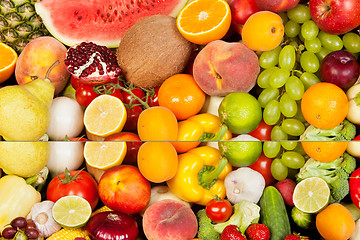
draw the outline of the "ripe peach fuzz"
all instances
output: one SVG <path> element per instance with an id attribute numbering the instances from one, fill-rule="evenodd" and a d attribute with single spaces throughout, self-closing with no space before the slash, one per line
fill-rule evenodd
<path id="1" fill-rule="evenodd" d="M 226 42 L 222 40 L 216 40 L 207 44 L 198 54 L 195 59 L 193 67 L 193 77 L 199 86 L 207 95 L 214 96 L 224 96 L 232 92 L 249 92 L 255 85 L 260 69 L 258 58 L 255 52 L 250 49 L 240 42 Z"/>
<path id="2" fill-rule="evenodd" d="M 70 73 L 66 69 L 64 62 L 66 56 L 67 48 L 60 42 L 56 39 L 52 37 L 48 36 L 43 36 L 45 37 L 40 37 L 33 40 L 26 45 L 24 49 L 19 56 L 16 64 L 15 71 L 15 78 L 19 85 L 25 84 L 39 78 L 41 79 L 45 79 L 45 76 L 49 68 L 51 67 L 58 59 L 60 63 L 52 69 L 50 73 L 49 78 L 55 87 L 55 95 L 61 92 L 65 87 L 70 76 Z"/>
<path id="3" fill-rule="evenodd" d="M 187 240 L 192 239 L 196 236 L 198 229 L 198 222 L 196 217 L 194 213 L 190 207 L 182 203 L 177 200 L 169 199 L 163 199 L 153 204 L 146 209 L 143 216 L 142 223 L 144 232 L 148 240 Z"/>

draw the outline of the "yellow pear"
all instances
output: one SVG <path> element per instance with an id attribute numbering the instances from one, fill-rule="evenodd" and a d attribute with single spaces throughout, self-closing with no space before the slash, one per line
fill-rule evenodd
<path id="1" fill-rule="evenodd" d="M 42 141 L 34 142 L 6 142 L 2 141 L 4 142 L 0 142 L 0 168 L 7 174 L 13 174 L 22 177 L 28 177 L 32 176 L 36 174 L 42 169 L 46 166 L 49 156 L 49 142 L 40 142 Z"/>
<path id="2" fill-rule="evenodd" d="M 37 141 L 46 133 L 49 123 L 49 109 L 53 99 L 55 88 L 49 79 L 41 80 L 43 79 L 37 79 L 24 85 L 16 85 L 6 86 L 0 89 L 0 135 L 7 141 Z"/>

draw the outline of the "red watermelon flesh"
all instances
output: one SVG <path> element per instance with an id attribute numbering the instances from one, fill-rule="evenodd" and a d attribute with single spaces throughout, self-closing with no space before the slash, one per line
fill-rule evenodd
<path id="1" fill-rule="evenodd" d="M 42 19 L 45 26 L 52 35 L 67 46 L 71 46 L 83 41 L 91 41 L 97 44 L 113 48 L 118 47 L 121 39 L 125 32 L 129 28 L 138 20 L 143 17 L 158 14 L 174 16 L 175 17 L 188 0 L 67 0 L 42 0 L 34 4 L 36 11 Z"/>

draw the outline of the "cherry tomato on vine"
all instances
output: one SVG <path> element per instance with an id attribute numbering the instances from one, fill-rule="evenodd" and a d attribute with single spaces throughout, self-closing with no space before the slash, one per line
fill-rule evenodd
<path id="1" fill-rule="evenodd" d="M 261 120 L 261 121 L 257 127 L 256 129 L 249 133 L 248 134 L 260 140 L 261 141 L 270 141 L 271 139 L 271 133 L 273 126 L 269 125 L 264 122 L 264 120 Z"/>
<path id="2" fill-rule="evenodd" d="M 124 99 L 122 91 L 120 89 L 111 87 L 110 85 L 106 85 L 107 90 L 108 88 L 109 95 L 115 96 L 115 97 L 119 98 L 123 103 L 124 101 Z"/>
<path id="3" fill-rule="evenodd" d="M 49 183 L 46 194 L 48 200 L 55 202 L 62 197 L 72 195 L 76 195 L 82 197 L 88 201 L 93 209 L 95 208 L 99 200 L 98 187 L 97 183 L 93 177 L 87 172 L 82 170 L 72 171 L 68 171 L 66 168 L 65 172 L 53 178 Z"/>
<path id="4" fill-rule="evenodd" d="M 158 92 L 160 87 L 155 87 L 153 90 L 153 91 L 150 96 L 147 97 L 146 101 L 150 107 L 157 106 L 159 106 L 158 99 Z"/>
<path id="5" fill-rule="evenodd" d="M 140 102 L 134 98 L 131 94 L 124 91 L 122 94 L 123 94 L 124 100 L 123 102 L 126 104 L 140 104 Z M 135 88 L 133 89 L 129 89 L 133 94 L 142 100 L 145 98 L 145 94 L 143 90 L 139 88 Z"/>
<path id="6" fill-rule="evenodd" d="M 271 184 L 275 181 L 275 179 L 272 175 L 271 170 L 271 166 L 273 159 L 271 158 L 266 157 L 262 152 L 261 154 L 257 160 L 252 164 L 248 167 L 250 168 L 260 173 L 261 173 L 265 180 L 265 185 L 267 186 Z"/>
<path id="7" fill-rule="evenodd" d="M 224 199 L 211 199 L 207 204 L 205 208 L 206 213 L 209 218 L 214 222 L 219 223 L 227 221 L 231 216 L 233 212 L 232 206 L 230 202 Z"/>
<path id="8" fill-rule="evenodd" d="M 137 124 L 140 113 L 144 110 L 139 106 L 137 105 L 135 106 L 127 107 L 126 109 L 127 115 L 127 119 L 123 129 L 125 130 L 123 131 L 136 132 L 137 128 Z"/>
<path id="9" fill-rule="evenodd" d="M 82 106 L 87 107 L 91 102 L 94 99 L 98 96 L 100 96 L 95 92 L 93 90 L 93 86 L 87 85 L 83 85 L 76 89 L 75 96 L 78 103 Z"/>

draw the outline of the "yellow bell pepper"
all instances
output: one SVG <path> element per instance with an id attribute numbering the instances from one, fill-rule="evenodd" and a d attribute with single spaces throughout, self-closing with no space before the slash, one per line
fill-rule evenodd
<path id="1" fill-rule="evenodd" d="M 198 114 L 191 117 L 186 120 L 178 122 L 178 134 L 177 141 L 172 143 L 178 153 L 183 153 L 188 151 L 196 147 L 203 141 L 211 141 L 230 140 L 232 137 L 232 133 L 227 129 L 226 125 L 222 125 L 219 118 L 215 115 L 208 113 L 201 113 L 203 114 Z"/>
<path id="2" fill-rule="evenodd" d="M 224 180 L 228 173 L 232 172 L 232 166 L 228 163 L 227 159 L 222 157 L 218 149 L 208 146 L 201 146 L 179 155 L 179 159 L 177 172 L 173 178 L 167 181 L 167 184 L 171 191 L 183 200 L 205 206 L 208 202 L 216 196 L 216 195 L 221 198 L 226 198 L 226 192 L 224 184 Z"/>
<path id="3" fill-rule="evenodd" d="M 30 185 L 22 178 L 15 175 L 4 175 L 0 180 L 0 231 L 2 231 L 5 225 L 10 223 L 14 218 L 19 216 L 26 217 L 30 211 L 32 206 L 37 203 L 41 201 L 41 195 L 35 188 Z"/>

